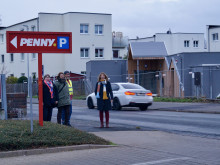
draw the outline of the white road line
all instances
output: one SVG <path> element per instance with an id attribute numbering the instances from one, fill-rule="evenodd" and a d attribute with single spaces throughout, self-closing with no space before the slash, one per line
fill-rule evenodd
<path id="1" fill-rule="evenodd" d="M 180 158 L 167 159 L 161 160 L 153 161 L 141 163 L 133 164 L 131 165 L 151 165 L 163 163 L 175 161 L 180 160 L 188 160 L 192 158 L 186 157 L 182 157 Z"/>

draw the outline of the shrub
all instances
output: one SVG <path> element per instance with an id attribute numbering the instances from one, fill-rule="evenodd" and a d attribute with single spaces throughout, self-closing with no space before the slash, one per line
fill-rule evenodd
<path id="1" fill-rule="evenodd" d="M 8 77 L 6 81 L 7 84 L 16 84 L 18 80 L 18 78 L 16 77 L 11 76 L 13 77 Z"/>
<path id="2" fill-rule="evenodd" d="M 18 79 L 17 83 L 23 83 L 23 82 L 28 80 L 28 78 L 24 76 L 22 76 Z"/>

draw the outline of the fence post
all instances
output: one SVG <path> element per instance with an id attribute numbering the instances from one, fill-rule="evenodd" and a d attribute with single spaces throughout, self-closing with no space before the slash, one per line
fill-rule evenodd
<path id="1" fill-rule="evenodd" d="M 210 99 L 212 99 L 212 74 L 211 67 L 209 67 L 209 73 L 211 74 L 209 74 L 210 88 Z"/>
<path id="2" fill-rule="evenodd" d="M 141 84 L 139 82 L 139 60 L 137 60 L 137 84 Z"/>
<path id="3" fill-rule="evenodd" d="M 159 74 L 159 78 L 160 86 L 160 97 L 162 97 L 162 74 L 160 70 Z"/>
<path id="4" fill-rule="evenodd" d="M 2 101 L 2 108 L 4 109 L 5 115 L 5 120 L 9 119 L 8 118 L 7 113 L 7 104 L 6 89 L 6 78 L 4 74 L 2 75 L 1 76 L 1 83 L 2 91 L 1 89 Z"/>

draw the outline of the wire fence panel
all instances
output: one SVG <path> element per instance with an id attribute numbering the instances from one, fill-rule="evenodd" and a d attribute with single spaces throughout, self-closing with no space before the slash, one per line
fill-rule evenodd
<path id="1" fill-rule="evenodd" d="M 214 99 L 220 94 L 220 69 L 213 67 L 206 67 L 200 66 L 202 67 L 197 67 L 181 70 L 176 70 L 174 69 L 162 71 L 139 71 L 139 75 L 135 70 L 134 74 L 112 75 L 108 75 L 110 82 L 129 82 L 138 84 L 149 90 L 154 94 L 161 97 L 180 97 L 185 98 L 183 97 Z M 84 76 L 79 78 L 74 77 L 73 86 L 74 96 L 85 96 L 93 92 L 94 92 L 96 81 L 97 83 L 97 77 L 88 77 Z M 7 84 L 7 93 L 28 93 L 27 82 L 22 84 Z M 33 92 L 33 96 L 38 95 L 38 84 L 33 82 L 32 86 Z"/>

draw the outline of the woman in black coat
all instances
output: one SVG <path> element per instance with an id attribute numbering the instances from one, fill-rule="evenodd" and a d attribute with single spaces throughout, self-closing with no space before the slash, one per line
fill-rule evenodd
<path id="1" fill-rule="evenodd" d="M 58 104 L 58 94 L 57 89 L 56 87 L 50 79 L 50 75 L 48 74 L 47 73 L 44 77 L 43 86 L 43 121 L 51 121 L 52 114 L 53 108 L 54 107 Z"/>
<path id="2" fill-rule="evenodd" d="M 99 76 L 98 78 L 98 82 L 96 84 L 95 93 L 97 100 L 97 109 L 99 110 L 100 124 L 100 128 L 102 128 L 104 127 L 103 116 L 103 112 L 105 112 L 106 126 L 106 128 L 109 128 L 109 110 L 111 110 L 111 104 L 113 101 L 113 94 L 110 82 L 109 83 L 108 78 L 106 74 L 102 72 Z"/>

